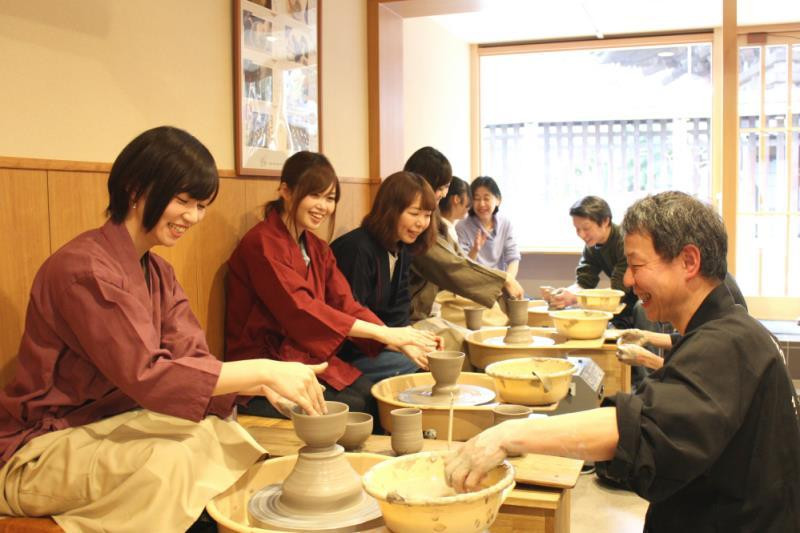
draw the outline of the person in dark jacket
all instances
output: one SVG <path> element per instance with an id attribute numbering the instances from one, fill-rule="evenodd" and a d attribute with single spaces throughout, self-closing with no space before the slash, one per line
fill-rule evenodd
<path id="1" fill-rule="evenodd" d="M 606 472 L 650 502 L 643 531 L 650 533 L 683 531 L 800 532 L 800 422 L 798 402 L 786 365 L 786 359 L 774 337 L 735 300 L 723 282 L 726 272 L 727 236 L 721 218 L 712 208 L 684 193 L 672 191 L 642 198 L 629 208 L 622 223 L 628 267 L 623 278 L 641 300 L 650 321 L 669 322 L 683 335 L 665 359 L 663 366 L 648 377 L 634 394 L 617 393 L 608 406 L 566 415 L 503 422 L 474 437 L 446 461 L 446 477 L 457 490 L 474 489 L 486 472 L 509 454 L 533 452 L 608 462 Z"/>
<path id="2" fill-rule="evenodd" d="M 371 310 L 389 327 L 409 326 L 410 322 L 409 268 L 414 255 L 425 252 L 433 243 L 437 231 L 432 215 L 436 206 L 434 193 L 429 184 L 419 175 L 409 172 L 396 172 L 382 182 L 371 210 L 365 217 L 360 227 L 336 239 L 331 245 L 339 269 L 350 284 L 354 299 Z M 416 361 L 403 353 L 386 349 L 374 357 L 367 356 L 351 343 L 346 343 L 338 355 L 363 372 L 366 377 L 374 382 L 397 375 L 416 372 L 421 366 L 426 367 L 424 354 L 418 354 Z M 404 350 L 416 350 L 407 346 Z"/>

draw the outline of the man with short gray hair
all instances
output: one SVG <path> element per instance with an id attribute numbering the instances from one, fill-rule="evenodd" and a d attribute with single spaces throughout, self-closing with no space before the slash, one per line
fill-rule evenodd
<path id="1" fill-rule="evenodd" d="M 485 473 L 508 454 L 529 452 L 559 455 L 597 461 L 609 461 L 607 473 L 651 502 L 644 527 L 646 532 L 700 531 L 800 532 L 800 425 L 796 397 L 783 354 L 771 334 L 735 302 L 722 282 L 726 272 L 727 237 L 721 218 L 708 206 L 681 192 L 665 192 L 636 201 L 628 210 L 622 224 L 628 266 L 624 281 L 640 297 L 649 320 L 669 322 L 683 335 L 660 367 L 632 394 L 617 393 L 609 407 L 547 418 L 506 421 L 474 437 L 446 462 L 446 474 L 451 484 L 459 490 L 474 488 Z"/>

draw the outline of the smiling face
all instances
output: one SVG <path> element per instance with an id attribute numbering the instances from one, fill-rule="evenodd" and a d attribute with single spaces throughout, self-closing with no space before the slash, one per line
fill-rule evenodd
<path id="1" fill-rule="evenodd" d="M 588 247 L 605 244 L 609 237 L 611 224 L 609 219 L 605 219 L 602 224 L 598 224 L 588 217 L 576 216 L 572 216 L 573 224 L 577 234 L 584 242 Z"/>
<path id="2" fill-rule="evenodd" d="M 432 212 L 422 208 L 422 202 L 421 195 L 417 194 L 413 202 L 399 215 L 397 226 L 397 240 L 407 244 L 413 244 L 419 236 L 430 224 Z"/>
<path id="3" fill-rule="evenodd" d="M 142 218 L 145 211 L 146 197 L 140 198 L 135 207 L 131 208 L 125 222 L 128 227 L 138 251 L 142 253 L 157 245 L 161 245 L 169 247 L 174 246 L 187 230 L 204 218 L 209 200 L 199 200 L 192 198 L 188 193 L 184 192 L 177 195 L 168 203 L 161 216 L 151 230 L 145 232 L 142 222 Z"/>
<path id="4" fill-rule="evenodd" d="M 318 229 L 331 215 L 335 211 L 336 205 L 336 193 L 335 186 L 332 184 L 328 189 L 322 192 L 308 194 L 299 201 L 296 212 L 294 223 L 298 237 L 305 229 L 313 231 Z M 291 195 L 287 188 L 285 197 L 288 206 L 291 200 Z"/>
<path id="5" fill-rule="evenodd" d="M 487 222 L 491 220 L 496 208 L 500 205 L 501 201 L 497 196 L 495 196 L 488 188 L 480 186 L 482 187 L 477 187 L 473 193 L 472 208 L 478 218 L 482 221 Z"/>
<path id="6" fill-rule="evenodd" d="M 678 327 L 681 321 L 682 304 L 687 301 L 686 281 L 687 277 L 683 257 L 679 255 L 671 261 L 665 261 L 655 251 L 651 237 L 641 232 L 625 235 L 624 244 L 628 266 L 624 278 L 624 284 L 632 288 L 641 301 L 647 317 L 650 321 L 668 322 Z"/>

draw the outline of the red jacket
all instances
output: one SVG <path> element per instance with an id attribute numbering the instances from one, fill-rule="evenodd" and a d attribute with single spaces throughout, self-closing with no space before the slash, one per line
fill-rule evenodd
<path id="1" fill-rule="evenodd" d="M 350 286 L 337 267 L 334 255 L 326 243 L 308 231 L 304 232 L 306 250 L 311 262 L 306 268 L 300 248 L 290 235 L 279 214 L 273 210 L 267 218 L 248 231 L 234 251 L 228 263 L 226 322 L 226 360 L 230 361 L 262 357 L 313 364 L 328 361 L 328 369 L 319 377 L 338 391 L 353 383 L 361 374 L 359 370 L 335 356 L 356 319 L 383 324 L 374 313 L 354 300 Z M 378 354 L 383 346 L 379 343 L 360 339 L 351 339 L 368 355 Z"/>

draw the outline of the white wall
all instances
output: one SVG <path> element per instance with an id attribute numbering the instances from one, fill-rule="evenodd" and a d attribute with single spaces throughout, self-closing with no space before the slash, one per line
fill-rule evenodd
<path id="1" fill-rule="evenodd" d="M 231 2 L 227 0 L 145 0 L 123 1 L 97 0 L 0 0 L 0 117 L 0 156 L 111 162 L 124 145 L 138 133 L 156 125 L 169 124 L 189 130 L 208 146 L 222 169 L 234 168 L 232 41 Z M 341 176 L 368 177 L 366 3 L 360 0 L 336 0 L 334 8 L 322 9 L 322 146 Z"/>
<path id="2" fill-rule="evenodd" d="M 468 181 L 473 177 L 470 172 L 470 59 L 468 43 L 457 38 L 429 18 L 412 18 L 403 20 L 403 35 L 404 153 L 405 159 L 419 148 L 428 145 L 438 148 L 450 160 L 454 174 Z"/>

